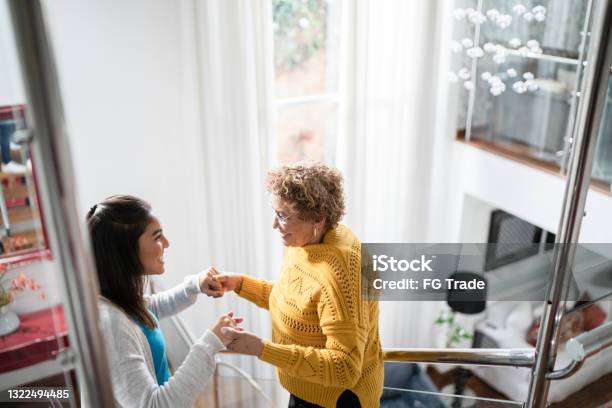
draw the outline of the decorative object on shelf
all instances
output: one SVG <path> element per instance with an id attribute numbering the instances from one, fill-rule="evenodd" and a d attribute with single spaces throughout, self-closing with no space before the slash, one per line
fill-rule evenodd
<path id="1" fill-rule="evenodd" d="M 527 87 L 524 82 L 519 80 L 513 83 L 513 89 L 516 93 L 521 94 L 525 93 L 527 91 Z"/>
<path id="2" fill-rule="evenodd" d="M 505 53 L 497 53 L 493 56 L 493 60 L 497 65 L 502 64 L 506 62 L 506 57 Z"/>
<path id="3" fill-rule="evenodd" d="M 544 52 L 543 51 L 540 47 L 540 45 L 538 41 L 533 39 L 527 41 L 526 45 L 529 51 L 530 52 L 536 54 L 541 54 Z"/>
<path id="4" fill-rule="evenodd" d="M 465 67 L 463 68 L 461 68 L 458 73 L 458 77 L 461 79 L 466 80 L 470 79 L 471 74 L 469 69 Z"/>
<path id="5" fill-rule="evenodd" d="M 20 323 L 18 316 L 10 310 L 9 305 L 0 306 L 0 336 L 4 336 L 13 332 L 19 327 Z"/>
<path id="6" fill-rule="evenodd" d="M 492 75 L 488 72 L 486 72 L 481 75 L 481 77 L 488 82 L 491 87 L 489 92 L 495 96 L 498 96 L 506 90 L 506 86 L 500 78 L 500 77 L 496 75 Z"/>
<path id="7" fill-rule="evenodd" d="M 486 16 L 492 21 L 496 21 L 496 20 L 500 14 L 498 10 L 496 9 L 490 9 L 486 12 Z"/>
<path id="8" fill-rule="evenodd" d="M 508 14 L 499 14 L 494 22 L 502 29 L 508 28 L 511 25 L 512 21 L 512 16 Z"/>
<path id="9" fill-rule="evenodd" d="M 521 45 L 521 41 L 520 39 L 515 37 L 515 38 L 510 39 L 508 43 L 512 48 L 519 48 Z"/>
<path id="10" fill-rule="evenodd" d="M 472 39 L 467 37 L 461 40 L 461 42 L 462 46 L 467 49 L 472 48 L 474 44 Z"/>
<path id="11" fill-rule="evenodd" d="M 533 164 L 547 170 L 566 172 L 574 140 L 571 136 L 577 113 L 580 99 L 579 87 L 584 77 L 584 68 L 591 55 L 589 18 L 595 15 L 595 1 L 556 1 L 495 0 L 479 1 L 455 0 L 449 10 L 451 24 L 449 73 L 448 77 L 456 102 L 455 108 L 456 134 L 458 140 L 481 142 L 493 150 L 521 161 L 526 158 Z M 598 138 L 592 174 L 594 185 L 609 192 L 612 181 L 612 101 L 604 111 L 602 129 Z M 475 16 L 479 13 L 486 15 L 486 21 L 476 25 L 469 19 L 470 13 Z M 469 67 L 470 78 L 460 78 L 459 72 L 462 67 Z M 471 50 L 479 46 L 485 54 L 479 57 Z M 608 85 L 608 94 L 612 96 L 612 79 Z M 514 69 L 516 76 L 508 75 L 508 69 Z"/>
<path id="12" fill-rule="evenodd" d="M 515 4 L 517 5 L 513 6 L 513 11 L 516 15 L 520 16 L 524 14 L 527 10 L 525 6 L 522 4 Z"/>
<path id="13" fill-rule="evenodd" d="M 47 258 L 50 254 L 47 244 L 44 223 L 38 207 L 38 193 L 32 160 L 30 153 L 29 138 L 23 136 L 28 133 L 25 104 L 0 106 L 1 161 L 0 182 L 0 256 L 2 263 L 14 266 Z"/>
<path id="14" fill-rule="evenodd" d="M 484 52 L 481 47 L 476 46 L 471 48 L 466 51 L 466 56 L 467 54 L 470 58 L 475 59 L 480 58 L 484 56 Z"/>
<path id="15" fill-rule="evenodd" d="M 496 45 L 491 42 L 486 42 L 483 46 L 484 51 L 488 53 L 495 53 L 496 49 Z"/>
<path id="16" fill-rule="evenodd" d="M 487 54 L 491 54 L 492 61 L 498 65 L 506 64 L 508 55 L 516 55 L 525 58 L 532 54 L 543 54 L 539 41 L 531 38 L 524 43 L 517 37 L 513 37 L 507 41 L 508 48 L 501 44 L 496 44 L 489 41 L 483 44 L 482 48 L 469 37 L 465 37 L 461 41 L 453 40 L 450 43 L 451 52 L 460 53 L 465 50 L 465 55 L 472 59 L 478 59 L 483 57 Z M 454 18 L 459 21 L 466 19 L 476 25 L 493 24 L 503 30 L 510 27 L 513 21 L 512 15 L 503 13 L 494 8 L 487 10 L 484 14 L 472 8 L 458 8 L 453 11 Z M 516 4 L 512 9 L 513 13 L 528 22 L 543 22 L 546 18 L 546 8 L 540 5 L 534 6 L 530 11 L 524 4 Z M 512 89 L 519 94 L 538 91 L 539 87 L 534 80 L 533 74 L 529 73 L 531 77 L 524 77 L 525 81 L 517 81 L 512 84 Z M 493 96 L 498 96 L 504 92 L 506 88 L 502 78 L 488 74 L 480 77 L 491 86 L 489 90 Z M 475 88 L 476 82 L 471 80 L 466 68 L 462 68 L 457 74 L 449 73 L 449 81 L 455 83 L 462 78 L 464 89 L 471 91 Z M 508 78 L 513 78 L 517 76 L 517 70 L 509 67 L 506 71 Z"/>
<path id="17" fill-rule="evenodd" d="M 470 13 L 468 17 L 468 18 L 473 24 L 478 25 L 485 23 L 487 20 L 485 16 L 481 13 L 477 11 L 473 11 L 475 12 Z"/>
<path id="18" fill-rule="evenodd" d="M 32 290 L 40 290 L 40 286 L 34 279 L 27 277 L 24 273 L 20 273 L 17 277 L 11 280 L 7 284 L 8 278 L 6 277 L 7 273 L 7 268 L 5 264 L 0 264 L 0 336 L 8 334 L 16 330 L 19 326 L 19 319 L 17 315 L 11 311 L 9 307 L 19 292 L 21 292 L 27 289 Z M 40 294 L 41 299 L 45 299 L 45 293 Z"/>
<path id="19" fill-rule="evenodd" d="M 546 18 L 546 9 L 543 5 L 538 5 L 533 8 L 532 11 L 534 18 L 537 22 L 543 22 Z"/>

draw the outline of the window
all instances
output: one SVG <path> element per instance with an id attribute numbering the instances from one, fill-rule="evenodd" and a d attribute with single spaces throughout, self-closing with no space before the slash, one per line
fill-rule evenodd
<path id="1" fill-rule="evenodd" d="M 272 0 L 273 16 L 274 62 L 274 73 L 275 129 L 278 162 L 284 164 L 302 160 L 317 160 L 333 163 L 335 159 L 335 144 L 338 126 L 339 98 L 339 79 L 341 28 L 341 12 L 343 0 Z"/>

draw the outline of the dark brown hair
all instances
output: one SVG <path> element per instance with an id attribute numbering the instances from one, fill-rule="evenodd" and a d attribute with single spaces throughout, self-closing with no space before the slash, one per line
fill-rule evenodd
<path id="1" fill-rule="evenodd" d="M 145 281 L 144 270 L 139 258 L 139 250 L 138 243 L 139 239 L 152 219 L 151 206 L 143 200 L 129 195 L 116 195 L 108 198 L 92 207 L 88 213 L 86 218 L 94 254 L 101 294 L 133 318 L 139 320 L 150 328 L 155 328 L 155 322 L 147 310 L 143 296 Z"/>
<path id="2" fill-rule="evenodd" d="M 334 227 L 338 224 L 345 212 L 345 203 L 343 189 L 343 177 L 337 169 L 320 162 L 299 162 L 294 164 L 283 166 L 269 171 L 266 188 L 271 193 L 294 206 L 303 220 L 316 221 L 325 215 L 326 221 L 325 230 Z"/>

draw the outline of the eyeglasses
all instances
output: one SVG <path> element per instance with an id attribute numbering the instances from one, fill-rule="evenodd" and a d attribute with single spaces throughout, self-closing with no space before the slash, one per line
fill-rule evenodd
<path id="1" fill-rule="evenodd" d="M 294 214 L 284 216 L 280 214 L 273 208 L 273 210 L 275 214 L 276 219 L 279 223 L 279 224 L 283 226 L 283 227 L 287 225 L 287 223 L 291 221 Z"/>

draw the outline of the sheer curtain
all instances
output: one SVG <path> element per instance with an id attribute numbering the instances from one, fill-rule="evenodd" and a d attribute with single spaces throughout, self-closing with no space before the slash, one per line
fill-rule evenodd
<path id="1" fill-rule="evenodd" d="M 191 200 L 198 203 L 200 208 L 193 222 L 193 248 L 197 249 L 193 256 L 201 260 L 201 264 L 213 264 L 222 270 L 274 279 L 278 272 L 282 246 L 271 227 L 272 221 L 265 185 L 265 178 L 269 165 L 268 142 L 271 82 L 271 16 L 269 0 L 208 0 L 204 2 L 195 1 L 184 4 L 185 38 L 191 38 L 186 45 L 192 47 L 194 63 L 184 65 L 195 67 L 188 75 L 195 77 L 198 85 L 194 93 L 198 103 L 192 109 L 192 119 L 199 130 L 202 174 L 196 184 L 202 187 L 193 189 Z M 265 338 L 270 338 L 270 319 L 267 313 L 230 293 L 220 299 L 199 302 L 187 316 L 193 333 L 201 333 L 215 317 L 230 310 L 245 318 L 245 327 Z M 222 357 L 226 361 L 233 362 L 256 376 L 273 377 L 273 369 L 251 357 Z"/>
<path id="2" fill-rule="evenodd" d="M 348 199 L 348 212 L 345 222 L 353 228 L 363 242 L 426 242 L 429 238 L 427 232 L 432 178 L 438 45 L 438 1 L 377 0 L 373 1 L 355 1 L 348 15 L 351 39 L 344 50 L 346 65 L 344 69 L 342 129 L 338 149 L 338 164 L 345 176 Z M 432 346 L 433 323 L 442 304 L 427 304 L 423 302 L 381 302 L 380 330 L 383 347 L 401 347 Z"/>

